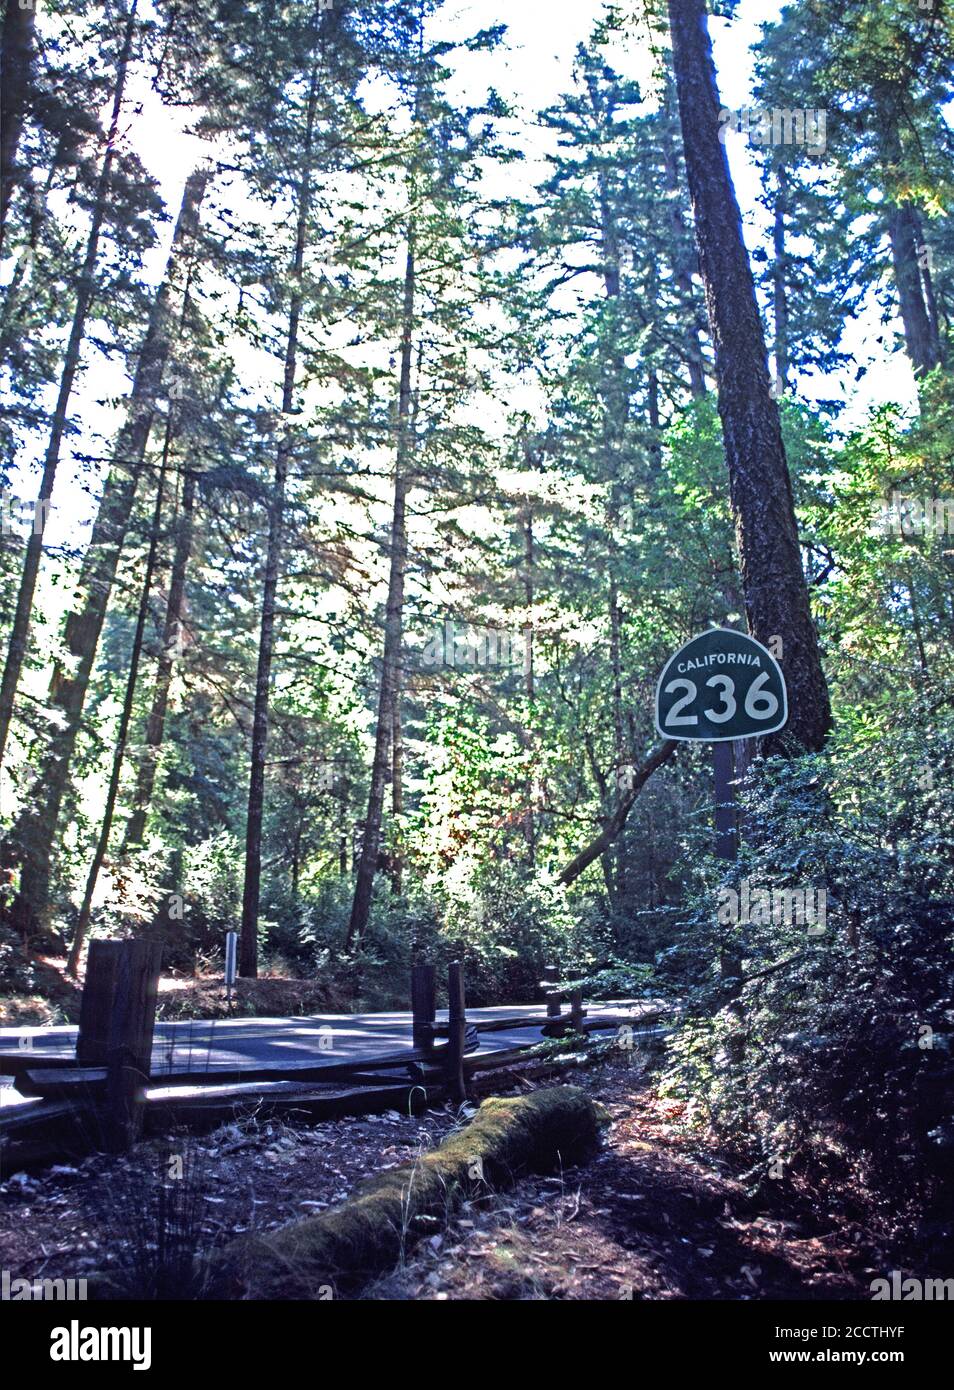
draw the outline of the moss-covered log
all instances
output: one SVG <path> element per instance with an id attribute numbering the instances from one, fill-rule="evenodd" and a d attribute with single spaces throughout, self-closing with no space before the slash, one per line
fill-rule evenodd
<path id="1" fill-rule="evenodd" d="M 395 1266 L 419 1236 L 435 1231 L 434 1221 L 444 1222 L 460 1201 L 510 1184 L 524 1171 L 546 1172 L 578 1162 L 597 1149 L 603 1111 L 580 1087 L 558 1086 L 520 1097 L 486 1099 L 471 1123 L 449 1136 L 437 1150 L 371 1178 L 343 1205 L 317 1216 L 260 1236 L 241 1238 L 217 1254 L 210 1271 L 212 1291 L 219 1296 L 273 1298 L 317 1298 L 325 1288 L 352 1289 Z"/>

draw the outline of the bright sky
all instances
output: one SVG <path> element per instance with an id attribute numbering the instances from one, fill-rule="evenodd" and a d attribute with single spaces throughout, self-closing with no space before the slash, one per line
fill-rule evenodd
<path id="1" fill-rule="evenodd" d="M 452 0 L 435 23 L 436 36 L 460 37 L 503 21 L 508 29 L 504 49 L 488 55 L 459 55 L 458 89 L 475 98 L 492 85 L 524 113 L 521 137 L 527 160 L 507 167 L 503 176 L 514 180 L 515 191 L 521 192 L 540 174 L 545 139 L 532 117 L 570 88 L 575 48 L 589 37 L 604 8 L 602 0 L 527 0 L 503 5 L 500 0 Z M 915 400 L 913 382 L 904 358 L 887 352 L 875 342 L 884 331 L 873 308 L 847 326 L 846 348 L 869 371 L 856 385 L 852 365 L 842 381 L 827 379 L 799 383 L 806 396 L 847 399 L 842 427 L 859 424 L 871 403 L 892 398 L 910 406 Z M 208 147 L 181 132 L 186 115 L 165 110 L 144 82 L 132 94 L 142 111 L 131 120 L 126 136 L 157 181 L 172 218 L 176 214 L 186 176 Z M 759 24 L 778 15 L 780 6 L 768 0 L 742 0 L 735 20 L 710 19 L 723 104 L 735 108 L 748 104 L 752 67 L 750 48 L 757 38 Z M 70 444 L 77 452 L 97 453 L 96 435 L 108 438 L 120 422 L 120 411 L 106 402 L 121 398 L 127 385 L 117 362 L 106 367 L 99 358 L 74 397 L 73 412 L 84 420 L 85 436 Z M 90 519 L 94 501 L 73 482 L 69 458 L 64 456 L 47 533 L 49 544 L 81 540 L 77 529 Z M 731 137 L 727 147 L 750 245 L 755 245 L 764 229 L 755 161 L 741 137 Z M 608 58 L 618 70 L 647 84 L 651 68 L 646 37 L 637 30 L 631 35 L 618 34 Z M 149 272 L 157 281 L 162 271 L 172 224 L 149 257 Z M 13 485 L 23 497 L 35 494 L 35 482 L 24 476 Z M 800 106 L 796 93 L 789 105 Z"/>

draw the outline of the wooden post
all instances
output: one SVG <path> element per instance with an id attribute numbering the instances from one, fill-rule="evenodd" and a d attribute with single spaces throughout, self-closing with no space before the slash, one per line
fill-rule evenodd
<path id="1" fill-rule="evenodd" d="M 161 945 L 142 941 L 126 941 L 115 944 L 118 948 L 115 972 L 115 990 L 110 1022 L 107 1050 L 107 1112 L 104 1126 L 106 1147 L 112 1151 L 121 1151 L 131 1146 L 139 1136 L 142 1122 L 142 1095 L 150 1075 L 153 1037 L 161 955 Z"/>
<path id="2" fill-rule="evenodd" d="M 583 989 L 573 989 L 570 994 L 570 1016 L 573 1029 L 579 1032 L 583 1031 L 583 1022 L 587 1013 L 583 1008 Z"/>
<path id="3" fill-rule="evenodd" d="M 436 1012 L 436 992 L 435 969 L 433 965 L 413 965 L 411 979 L 412 1031 L 414 1049 L 429 1052 L 433 1051 L 434 1041 L 434 1028 Z"/>
<path id="4" fill-rule="evenodd" d="M 545 995 L 548 1021 L 561 1019 L 561 996 L 559 992 L 554 990 L 548 990 Z M 559 981 L 559 972 L 557 967 L 551 965 L 544 968 L 542 982 L 545 989 L 547 985 L 556 985 Z"/>
<path id="5" fill-rule="evenodd" d="M 721 741 L 712 743 L 715 801 L 715 838 L 714 851 L 716 856 L 729 863 L 736 862 L 738 855 L 739 818 L 734 782 L 736 767 L 736 748 L 738 741 Z M 719 963 L 721 979 L 726 982 L 728 1006 L 742 1028 L 743 1012 L 740 997 L 741 989 L 742 957 L 737 943 L 731 940 L 732 927 L 724 927 Z M 729 1039 L 727 1054 L 735 1065 L 742 1065 L 744 1050 L 740 1033 Z"/>
<path id="6" fill-rule="evenodd" d="M 459 1104 L 467 1098 L 463 1066 L 466 1027 L 464 982 L 462 964 L 455 962 L 448 965 L 448 1001 L 449 1015 L 448 1038 L 446 1053 L 446 1067 L 447 1083 L 451 1098 Z"/>
<path id="7" fill-rule="evenodd" d="M 115 998 L 116 978 L 122 942 L 94 939 L 89 945 L 84 983 L 80 1005 L 80 1015 L 76 1049 L 76 1061 L 82 1067 L 104 1067 L 107 1062 L 110 1023 Z"/>

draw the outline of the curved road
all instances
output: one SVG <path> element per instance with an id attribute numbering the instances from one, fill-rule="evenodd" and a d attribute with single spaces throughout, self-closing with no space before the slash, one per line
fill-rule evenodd
<path id="1" fill-rule="evenodd" d="M 369 1060 L 412 1048 L 411 1013 L 404 1011 L 369 1014 L 331 1014 L 303 1017 L 194 1020 L 156 1023 L 153 1052 L 153 1081 L 161 1085 L 163 1073 L 189 1071 L 201 1074 L 240 1069 L 253 1079 L 256 1070 Z M 24 1060 L 74 1057 L 77 1028 L 73 1026 L 42 1028 L 0 1028 L 0 1073 L 23 1069 Z M 526 1015 L 528 1024 L 481 1034 L 480 1053 L 531 1045 L 542 1039 L 541 1004 L 468 1009 L 468 1022 Z M 654 1008 L 654 1001 L 612 1001 L 587 1007 L 587 1021 L 596 1022 L 603 1015 L 630 1012 L 635 1026 L 641 1014 Z M 11 1077 L 0 1074 L 0 1105 L 14 1104 L 24 1100 L 8 1083 Z M 446 1021 L 446 1011 L 438 1011 L 438 1021 Z"/>

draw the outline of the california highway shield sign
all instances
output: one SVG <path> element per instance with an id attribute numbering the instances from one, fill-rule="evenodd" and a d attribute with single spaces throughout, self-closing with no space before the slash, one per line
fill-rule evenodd
<path id="1" fill-rule="evenodd" d="M 660 676 L 656 692 L 655 721 L 657 730 L 665 739 L 716 742 L 760 736 L 781 730 L 788 718 L 787 690 L 781 668 L 767 648 L 751 637 L 736 630 L 716 628 L 696 636 L 671 657 Z"/>

